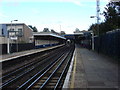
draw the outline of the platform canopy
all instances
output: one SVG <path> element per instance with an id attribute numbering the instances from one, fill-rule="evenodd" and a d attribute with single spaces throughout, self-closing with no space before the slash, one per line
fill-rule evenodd
<path id="1" fill-rule="evenodd" d="M 73 34 L 68 34 L 64 35 L 65 38 L 75 40 L 77 38 L 75 37 L 84 38 L 84 33 L 75 33 Z"/>
<path id="2" fill-rule="evenodd" d="M 60 39 L 64 39 L 65 41 L 66 38 L 62 36 L 58 35 L 48 32 L 34 32 L 33 35 L 35 37 L 46 37 L 46 38 L 50 37 Z"/>

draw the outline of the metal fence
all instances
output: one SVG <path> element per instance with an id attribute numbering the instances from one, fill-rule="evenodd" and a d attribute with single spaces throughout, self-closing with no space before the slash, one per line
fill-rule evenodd
<path id="1" fill-rule="evenodd" d="M 23 43 L 21 44 L 14 44 L 10 45 L 10 53 L 22 51 L 33 49 L 35 48 L 35 45 L 32 43 Z M 0 55 L 3 54 L 7 54 L 7 44 L 0 44 L 1 50 Z"/>
<path id="2" fill-rule="evenodd" d="M 120 30 L 113 30 L 115 31 L 108 32 L 105 34 L 100 36 L 99 38 L 97 37 L 94 38 L 94 43 L 95 47 L 94 47 L 96 51 L 107 55 L 112 57 L 120 59 Z"/>

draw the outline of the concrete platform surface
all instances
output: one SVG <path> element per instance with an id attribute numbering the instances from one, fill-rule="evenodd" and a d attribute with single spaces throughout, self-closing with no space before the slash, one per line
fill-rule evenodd
<path id="1" fill-rule="evenodd" d="M 74 60 L 74 62 L 72 70 L 70 79 L 69 84 L 69 88 L 79 88 L 84 89 L 82 88 L 89 90 L 86 88 L 89 88 L 93 90 L 100 88 L 98 89 L 100 90 L 104 90 L 102 89 L 107 90 L 112 90 L 116 89 L 115 90 L 119 88 L 118 77 L 118 65 L 117 61 L 111 59 L 103 55 L 101 55 L 93 51 L 83 48 L 82 48 L 78 45 L 76 45 L 75 55 Z"/>
<path id="2" fill-rule="evenodd" d="M 61 44 L 61 45 L 54 46 L 43 48 L 37 49 L 29 50 L 18 52 L 12 53 L 10 54 L 0 55 L 0 62 L 2 62 L 10 59 L 13 58 L 21 57 L 22 56 L 31 54 L 43 51 L 55 48 L 63 46 L 65 44 Z"/>

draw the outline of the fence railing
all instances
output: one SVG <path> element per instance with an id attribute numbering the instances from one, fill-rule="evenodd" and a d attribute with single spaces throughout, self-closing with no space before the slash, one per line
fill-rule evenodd
<path id="1" fill-rule="evenodd" d="M 20 44 L 14 44 L 10 45 L 10 53 L 22 51 L 33 49 L 35 48 L 34 44 L 32 43 L 22 43 Z M 0 44 L 1 50 L 0 55 L 3 54 L 7 54 L 7 44 Z"/>
<path id="2" fill-rule="evenodd" d="M 105 33 L 107 34 L 101 35 L 100 35 L 99 39 L 98 37 L 94 37 L 94 43 L 95 47 L 94 47 L 96 52 L 97 51 L 99 50 L 99 52 L 107 55 L 110 56 L 117 58 L 120 58 L 120 30 L 115 30 L 113 31 Z"/>

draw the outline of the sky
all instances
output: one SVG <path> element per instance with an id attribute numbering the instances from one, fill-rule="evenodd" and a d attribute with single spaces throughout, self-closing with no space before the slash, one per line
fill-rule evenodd
<path id="1" fill-rule="evenodd" d="M 90 16 L 95 16 L 96 14 L 96 0 L 0 0 L 0 23 L 10 23 L 12 19 L 13 20 L 19 20 L 16 22 L 14 21 L 13 23 L 26 23 L 24 24 L 28 25 L 37 26 L 35 27 L 39 30 L 37 31 L 43 31 L 44 28 L 49 28 L 50 31 L 52 29 L 58 32 L 63 31 L 64 31 L 68 34 L 72 34 L 75 30 L 77 28 L 80 30 L 88 30 L 88 29 L 92 23 L 96 23 L 96 19 L 94 18 L 90 18 Z M 101 13 L 103 12 L 104 8 L 109 1 L 107 0 L 100 0 L 100 7 Z M 100 22 L 104 21 L 104 18 L 101 14 L 101 18 Z"/>

